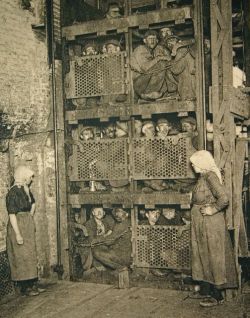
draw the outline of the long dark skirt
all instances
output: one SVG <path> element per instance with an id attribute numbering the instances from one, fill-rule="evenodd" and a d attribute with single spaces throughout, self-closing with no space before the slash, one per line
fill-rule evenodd
<path id="1" fill-rule="evenodd" d="M 33 218 L 29 212 L 24 212 L 16 214 L 18 226 L 24 241 L 23 245 L 18 245 L 16 241 L 16 236 L 11 224 L 9 220 L 7 230 L 7 252 L 10 265 L 11 272 L 11 276 L 12 280 L 16 281 L 20 281 L 25 280 L 34 279 L 38 277 L 37 266 L 37 258 L 35 238 L 35 228 Z"/>
<path id="2" fill-rule="evenodd" d="M 236 269 L 232 246 L 228 230 L 226 228 L 224 213 L 220 212 L 212 216 L 203 216 L 200 211 L 200 206 L 196 206 L 194 205 L 192 209 L 192 276 L 194 280 L 207 282 L 212 284 L 219 288 L 233 288 L 237 287 L 237 278 Z"/>

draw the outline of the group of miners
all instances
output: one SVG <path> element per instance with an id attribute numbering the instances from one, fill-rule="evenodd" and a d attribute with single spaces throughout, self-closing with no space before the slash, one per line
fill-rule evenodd
<path id="1" fill-rule="evenodd" d="M 109 269 L 121 271 L 130 266 L 132 261 L 131 254 L 132 252 L 130 212 L 126 209 L 118 207 L 112 209 L 109 215 L 102 207 L 96 206 L 91 209 L 89 220 L 84 224 L 79 223 L 77 217 L 74 227 L 76 253 L 80 255 L 82 267 L 86 276 L 95 271 L 101 271 Z M 139 210 L 139 225 L 147 225 L 151 226 L 162 225 L 175 225 L 180 226 L 178 233 L 180 237 L 184 231 L 190 229 L 190 216 L 182 216 L 181 213 L 174 208 L 164 208 L 162 209 L 157 208 L 153 209 Z M 153 275 L 164 276 L 164 272 L 158 271 L 152 271 Z"/>
<path id="2" fill-rule="evenodd" d="M 194 42 L 193 40 L 183 41 L 177 36 L 173 32 L 170 28 L 164 27 L 158 32 L 154 30 L 148 30 L 144 35 L 143 40 L 143 44 L 136 47 L 132 54 L 130 63 L 133 74 L 133 85 L 136 96 L 140 99 L 152 101 L 161 99 L 162 98 L 178 98 L 182 100 L 195 100 L 195 55 Z"/>
<path id="3" fill-rule="evenodd" d="M 183 117 L 180 121 L 181 131 L 175 128 L 173 124 L 167 119 L 162 117 L 155 122 L 151 120 L 147 120 L 143 121 L 138 119 L 134 119 L 134 132 L 133 134 L 134 138 L 145 138 L 153 140 L 155 138 L 166 139 L 169 137 L 176 138 L 176 144 L 180 138 L 190 138 L 194 152 L 198 145 L 198 135 L 195 117 L 188 116 L 190 117 Z M 80 129 L 79 134 L 80 142 L 87 142 L 102 139 L 112 139 L 127 138 L 129 135 L 129 127 L 127 122 L 121 121 L 109 123 L 100 129 L 93 126 L 85 126 Z M 177 180 L 149 179 L 139 183 L 143 192 L 148 193 L 155 191 L 160 191 L 171 190 L 181 192 L 190 192 L 192 189 L 193 180 L 191 179 L 182 180 L 182 179 Z M 102 181 L 94 181 L 90 183 L 95 185 L 91 187 L 87 184 L 83 191 L 89 191 L 90 187 L 94 191 L 105 191 L 110 189 L 112 192 L 128 191 L 129 185 L 129 180 L 104 180 Z M 148 166 L 156 165 L 160 158 L 156 158 L 151 148 L 145 151 L 145 155 L 148 157 L 149 162 Z M 105 167 L 105 163 L 98 160 L 98 154 L 96 154 L 96 158 L 93 164 L 98 168 L 95 169 L 102 169 Z M 90 169 L 92 166 L 90 163 Z"/>
<path id="4" fill-rule="evenodd" d="M 134 119 L 134 131 L 133 136 L 137 138 L 138 137 L 152 138 L 156 137 L 163 138 L 163 139 L 167 137 L 181 134 L 182 137 L 190 137 L 195 140 L 193 140 L 193 144 L 196 149 L 197 147 L 197 127 L 196 119 L 190 116 L 184 117 L 180 120 L 180 130 L 170 121 L 164 117 L 159 118 L 156 122 L 152 120 L 144 120 Z M 85 126 L 80 129 L 79 138 L 83 141 L 93 140 L 98 138 L 111 139 L 124 137 L 128 137 L 129 128 L 127 122 L 123 121 L 116 121 L 115 123 L 111 122 L 101 128 L 93 126 Z"/>
<path id="5" fill-rule="evenodd" d="M 147 102 L 168 99 L 195 100 L 195 51 L 194 40 L 182 40 L 177 36 L 173 32 L 169 27 L 163 27 L 158 32 L 155 30 L 148 30 L 143 37 L 143 43 L 135 48 L 131 55 L 130 61 L 130 65 L 132 72 L 134 94 L 136 102 Z M 114 38 L 110 38 L 100 45 L 93 41 L 85 43 L 82 52 L 82 56 L 75 58 L 80 67 L 82 63 L 81 57 L 84 56 L 88 57 L 100 54 L 106 54 L 111 55 L 116 54 L 122 51 L 121 41 Z M 117 103 L 127 101 L 127 95 L 122 93 L 120 94 L 115 94 L 112 100 L 112 94 L 108 98 L 104 95 L 99 97 L 95 96 L 87 98 L 91 98 L 95 101 L 86 104 L 90 106 L 108 103 Z M 73 99 L 73 103 L 79 108 L 87 105 L 81 102 L 81 98 Z M 66 82 L 65 91 L 69 90 L 70 83 Z M 95 87 L 99 83 L 93 83 Z M 100 70 L 95 71 L 100 73 Z"/>

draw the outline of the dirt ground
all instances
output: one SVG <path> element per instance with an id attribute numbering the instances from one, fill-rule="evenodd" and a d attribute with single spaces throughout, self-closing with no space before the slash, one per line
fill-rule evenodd
<path id="1" fill-rule="evenodd" d="M 43 317 L 54 318 L 141 318 L 204 318 L 208 317 L 217 318 L 245 318 L 250 317 L 250 286 L 247 287 L 242 295 L 221 305 L 211 308 L 203 308 L 199 306 L 199 300 L 190 299 L 188 296 L 190 292 L 171 289 L 132 287 L 128 289 L 119 289 L 113 285 L 79 282 L 59 281 L 46 283 L 47 291 L 44 293 L 34 297 L 20 296 L 16 296 L 7 302 L 0 304 L 0 318 L 39 318 Z"/>

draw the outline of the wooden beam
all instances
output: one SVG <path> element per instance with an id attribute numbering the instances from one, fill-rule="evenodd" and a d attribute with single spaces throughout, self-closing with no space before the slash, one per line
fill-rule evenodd
<path id="1" fill-rule="evenodd" d="M 164 22 L 168 22 L 178 20 L 180 16 L 184 19 L 191 19 L 192 15 L 192 6 L 185 6 L 185 7 L 170 9 L 162 9 L 148 12 L 141 14 L 134 14 L 130 16 L 122 17 L 118 19 L 106 19 L 90 21 L 83 23 L 71 26 L 65 27 L 62 30 L 62 36 L 67 38 L 67 40 L 71 40 L 80 35 L 94 34 L 98 34 L 104 30 L 106 32 L 108 31 L 126 29 L 140 26 L 144 25 L 149 26 L 156 21 L 159 23 Z"/>

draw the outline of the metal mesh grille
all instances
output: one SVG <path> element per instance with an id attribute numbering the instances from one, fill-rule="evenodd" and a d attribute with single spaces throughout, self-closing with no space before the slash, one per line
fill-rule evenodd
<path id="1" fill-rule="evenodd" d="M 137 225 L 136 242 L 136 256 L 135 265 L 142 267 L 162 268 L 183 269 L 190 269 L 190 231 L 183 231 L 181 236 L 178 238 L 178 232 L 183 226 L 157 226 Z"/>
<path id="2" fill-rule="evenodd" d="M 171 179 L 193 177 L 193 173 L 191 169 L 189 161 L 191 147 L 191 142 L 189 138 L 182 138 L 178 139 L 174 136 L 163 139 L 157 138 L 153 139 L 139 138 L 133 140 L 133 156 L 132 160 L 133 174 L 133 179 L 148 179 L 167 178 Z"/>
<path id="3" fill-rule="evenodd" d="M 71 61 L 70 66 L 70 78 L 75 83 L 71 86 L 74 91 L 70 93 L 74 96 L 68 96 L 68 98 L 73 98 L 86 97 L 107 95 L 114 94 L 121 94 L 125 93 L 125 52 L 122 52 L 110 55 L 105 54 L 101 55 L 88 56 L 80 58 L 76 61 Z"/>
<path id="4" fill-rule="evenodd" d="M 6 252 L 1 252 L 0 255 L 0 298 L 14 293 L 15 292 L 13 283 L 12 282 L 10 276 L 10 269 Z"/>
<path id="5" fill-rule="evenodd" d="M 119 139 L 115 140 L 104 140 L 83 142 L 80 144 L 74 147 L 74 151 L 72 159 L 73 176 L 70 180 L 74 181 L 103 180 L 119 180 L 128 179 L 128 160 L 127 156 L 128 150 L 128 143 L 127 139 Z"/>

